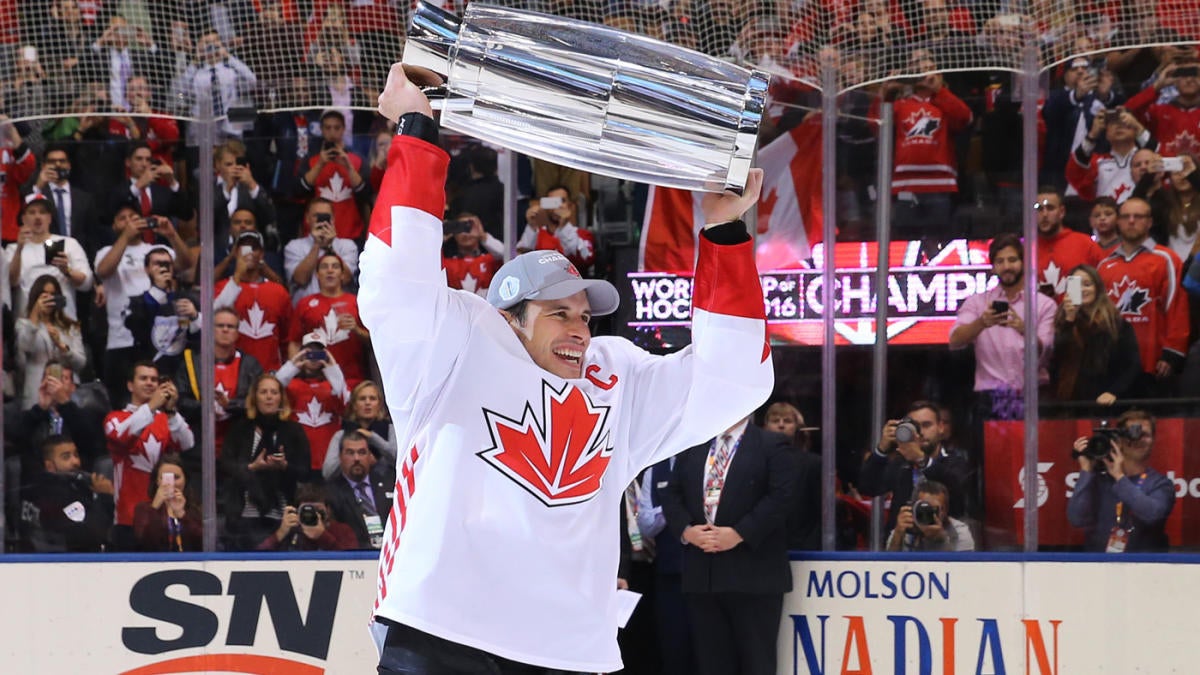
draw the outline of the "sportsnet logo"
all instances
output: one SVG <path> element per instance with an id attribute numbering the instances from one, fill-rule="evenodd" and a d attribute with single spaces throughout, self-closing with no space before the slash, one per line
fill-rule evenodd
<path id="1" fill-rule="evenodd" d="M 1109 294 L 1113 299 L 1118 311 L 1124 316 L 1142 316 L 1142 309 L 1150 302 L 1149 291 L 1140 287 L 1136 281 L 1131 281 L 1128 276 L 1112 286 Z"/>
<path id="2" fill-rule="evenodd" d="M 477 454 L 548 507 L 587 502 L 598 492 L 613 450 L 607 422 L 610 408 L 594 404 L 582 390 L 568 383 L 559 391 L 544 381 L 541 419 L 530 404 L 526 403 L 519 421 L 490 410 L 483 409 L 494 446 Z"/>

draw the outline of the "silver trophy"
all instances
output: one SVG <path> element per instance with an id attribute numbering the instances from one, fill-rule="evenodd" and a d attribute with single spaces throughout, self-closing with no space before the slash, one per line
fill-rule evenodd
<path id="1" fill-rule="evenodd" d="M 770 76 L 678 46 L 599 25 L 566 18 L 473 3 L 469 4 L 462 19 L 422 0 L 414 12 L 403 57 L 404 63 L 427 68 L 446 78 L 441 123 L 444 127 L 552 162 L 608 176 L 678 188 L 707 191 L 742 190 L 748 177 Z"/>

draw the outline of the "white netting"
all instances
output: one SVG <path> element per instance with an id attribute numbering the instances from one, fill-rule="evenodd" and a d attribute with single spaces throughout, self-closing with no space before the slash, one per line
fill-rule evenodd
<path id="1" fill-rule="evenodd" d="M 234 104 L 255 106 L 259 111 L 334 106 L 369 110 L 389 64 L 400 56 L 410 6 L 409 0 L 54 0 L 35 2 L 0 1 L 0 73 L 5 83 L 5 112 L 11 117 L 52 117 L 94 112 L 164 113 L 177 118 L 197 118 L 196 89 L 220 81 L 216 106 L 222 114 Z M 618 0 L 574 2 L 527 0 L 495 3 L 597 22 L 643 33 L 768 70 L 783 77 L 816 84 L 821 56 L 837 58 L 844 89 L 890 78 L 915 76 L 934 70 L 1015 70 L 1021 67 L 1022 45 L 1037 44 L 1039 64 L 1046 68 L 1077 55 L 1107 50 L 1124 67 L 1144 77 L 1139 61 L 1151 62 L 1130 47 L 1194 43 L 1200 39 L 1200 5 L 1194 0 L 1029 0 L 796 0 L 788 3 L 727 0 Z M 447 8 L 460 12 L 464 4 L 448 1 Z"/>

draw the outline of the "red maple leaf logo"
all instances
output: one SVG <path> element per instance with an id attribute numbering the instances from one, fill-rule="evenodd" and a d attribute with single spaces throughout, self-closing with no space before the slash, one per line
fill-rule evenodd
<path id="1" fill-rule="evenodd" d="M 591 499 L 599 490 L 612 454 L 612 449 L 607 421 L 610 408 L 594 404 L 583 391 L 567 382 L 560 392 L 544 381 L 541 419 L 534 411 L 531 403 L 527 403 L 519 421 L 484 408 L 493 446 L 478 455 L 549 507 L 579 503 Z"/>

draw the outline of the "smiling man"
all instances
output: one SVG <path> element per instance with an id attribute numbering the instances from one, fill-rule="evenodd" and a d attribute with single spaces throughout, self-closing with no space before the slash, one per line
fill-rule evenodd
<path id="1" fill-rule="evenodd" d="M 762 295 L 749 234 L 739 217 L 759 196 L 763 174 L 754 169 L 743 194 L 707 195 L 693 299 L 693 345 L 671 356 L 652 356 L 622 338 L 590 336 L 589 320 L 616 311 L 618 292 L 608 281 L 584 279 L 562 253 L 538 250 L 516 257 L 496 272 L 486 301 L 473 293 L 449 288 L 441 264 L 443 192 L 449 157 L 437 144 L 439 133 L 427 100 L 396 63 L 380 101 L 380 112 L 398 125 L 363 256 L 359 304 L 364 324 L 376 338 L 375 349 L 400 448 L 395 495 L 383 538 L 375 614 L 381 673 L 507 672 L 538 673 L 611 672 L 622 668 L 617 642 L 618 511 L 626 486 L 647 466 L 708 439 L 753 411 L 772 391 L 773 371 L 766 342 Z"/>

